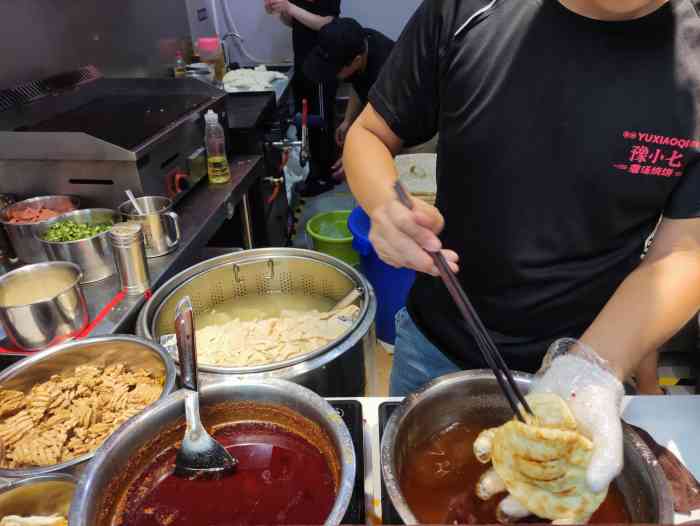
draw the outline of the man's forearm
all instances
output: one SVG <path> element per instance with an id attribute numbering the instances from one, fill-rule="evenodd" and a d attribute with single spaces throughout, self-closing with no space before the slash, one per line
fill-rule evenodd
<path id="1" fill-rule="evenodd" d="M 346 110 L 345 117 L 345 121 L 351 124 L 356 120 L 363 108 L 363 106 L 359 98 L 353 89 L 348 102 Z"/>
<path id="2" fill-rule="evenodd" d="M 318 31 L 333 20 L 334 17 L 328 16 L 322 16 L 316 15 L 294 4 L 289 4 L 289 15 L 303 25 L 315 31 Z"/>
<path id="3" fill-rule="evenodd" d="M 345 143 L 343 155 L 343 163 L 351 190 L 361 206 L 367 213 L 371 214 L 373 210 L 394 198 L 393 184 L 398 176 L 394 162 L 393 157 L 401 149 L 401 142 L 388 128 L 386 124 L 369 104 L 350 129 Z"/>
<path id="4" fill-rule="evenodd" d="M 621 285 L 592 325 L 581 338 L 584 343 L 590 346 L 608 361 L 622 380 L 630 375 L 645 356 L 662 345 L 687 323 L 700 309 L 700 254 L 696 251 L 676 251 L 652 261 L 646 260 Z"/>

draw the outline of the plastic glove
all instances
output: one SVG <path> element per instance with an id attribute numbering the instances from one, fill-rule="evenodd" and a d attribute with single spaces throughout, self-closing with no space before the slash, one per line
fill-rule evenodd
<path id="1" fill-rule="evenodd" d="M 572 412 L 582 433 L 592 440 L 594 447 L 593 454 L 587 472 L 587 483 L 591 491 L 599 492 L 606 488 L 621 471 L 623 467 L 623 437 L 620 417 L 622 400 L 624 393 L 622 384 L 611 371 L 606 362 L 590 348 L 575 339 L 561 339 L 551 345 L 530 392 L 550 392 L 558 395 L 566 401 Z"/>

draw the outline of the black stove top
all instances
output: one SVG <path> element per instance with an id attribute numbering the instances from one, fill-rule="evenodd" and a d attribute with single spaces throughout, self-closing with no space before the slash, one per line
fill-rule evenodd
<path id="1" fill-rule="evenodd" d="M 356 456 L 356 476 L 354 489 L 348 509 L 342 523 L 345 524 L 365 524 L 364 482 L 364 455 L 363 422 L 362 407 L 360 402 L 352 400 L 344 400 L 340 401 L 332 400 L 328 400 L 329 402 L 343 419 L 349 430 L 355 450 Z"/>
<path id="2" fill-rule="evenodd" d="M 33 126 L 20 128 L 15 131 L 70 132 L 82 132 L 128 150 L 132 150 L 174 122 L 208 101 L 211 97 L 201 94 L 134 95 L 110 94 L 95 99 L 72 110 L 56 115 Z"/>
<path id="3" fill-rule="evenodd" d="M 390 525 L 400 525 L 405 524 L 392 504 L 385 486 L 383 475 L 380 470 L 381 482 L 381 495 L 382 517 L 382 523 Z M 379 407 L 379 430 L 380 444 L 384 430 L 389 419 L 393 413 L 401 403 L 395 402 L 384 402 Z"/>

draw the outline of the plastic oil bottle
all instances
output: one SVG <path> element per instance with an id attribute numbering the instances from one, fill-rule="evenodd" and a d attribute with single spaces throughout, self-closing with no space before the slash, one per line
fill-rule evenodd
<path id="1" fill-rule="evenodd" d="M 209 110 L 205 116 L 205 139 L 207 154 L 207 167 L 209 182 L 213 184 L 222 184 L 230 181 L 230 175 L 229 166 L 226 154 L 225 136 L 223 128 L 219 123 L 218 116 L 213 110 Z"/>

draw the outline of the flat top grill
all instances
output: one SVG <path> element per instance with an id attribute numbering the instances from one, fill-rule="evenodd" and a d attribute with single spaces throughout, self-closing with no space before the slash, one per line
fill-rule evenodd
<path id="1" fill-rule="evenodd" d="M 210 100 L 211 96 L 200 94 L 170 94 L 166 95 L 120 94 L 108 94 L 69 111 L 55 115 L 32 126 L 16 128 L 16 131 L 67 132 L 81 132 L 129 150 L 134 149 L 178 119 Z"/>

